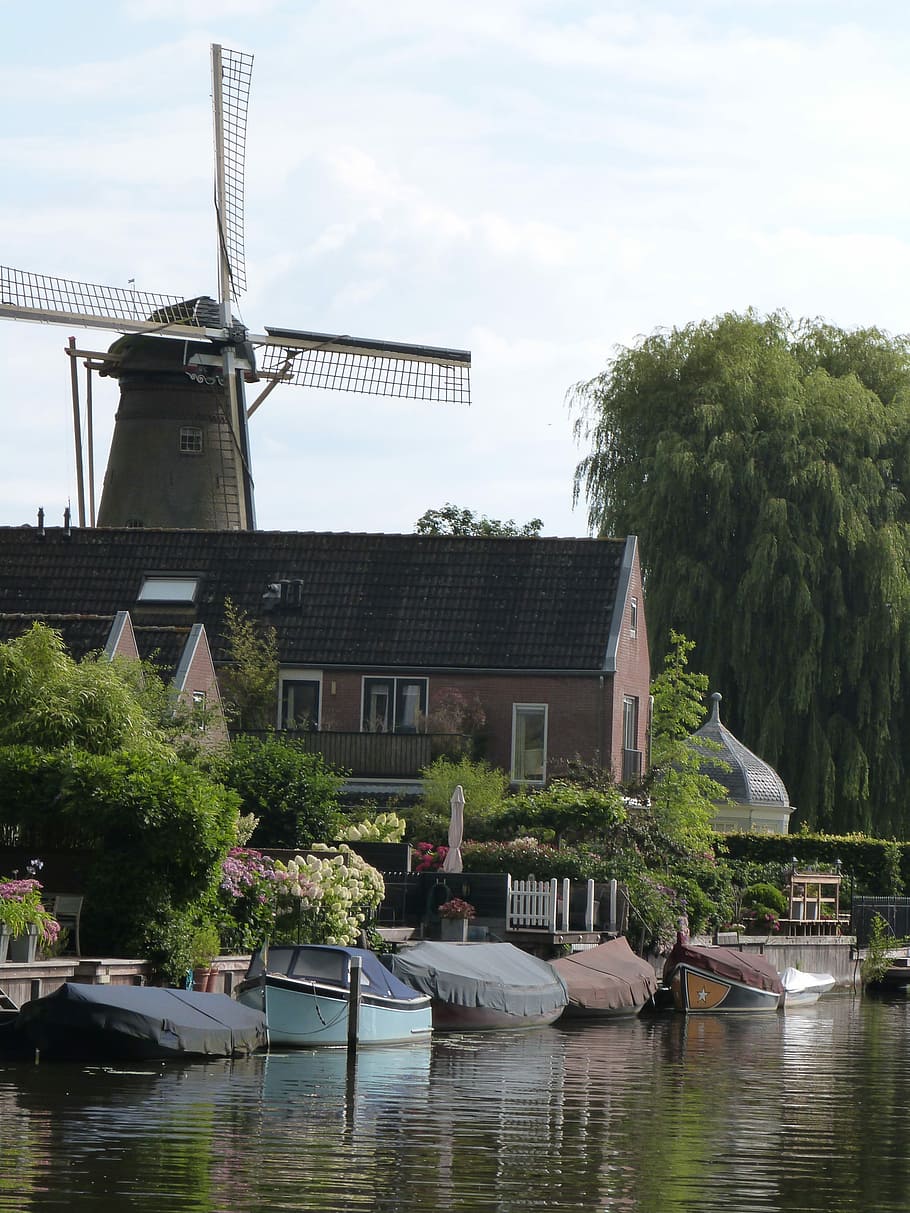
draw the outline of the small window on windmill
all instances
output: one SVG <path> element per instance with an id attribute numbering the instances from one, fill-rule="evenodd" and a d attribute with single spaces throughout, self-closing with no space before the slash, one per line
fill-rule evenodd
<path id="1" fill-rule="evenodd" d="M 180 428 L 179 441 L 179 450 L 181 454 L 197 454 L 202 452 L 203 448 L 203 432 L 200 428 L 184 426 Z"/>

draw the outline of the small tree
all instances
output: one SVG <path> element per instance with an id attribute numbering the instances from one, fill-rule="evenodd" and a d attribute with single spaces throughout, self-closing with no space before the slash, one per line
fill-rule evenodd
<path id="1" fill-rule="evenodd" d="M 443 507 L 426 511 L 417 521 L 415 528 L 416 534 L 429 535 L 443 535 L 469 537 L 519 537 L 538 538 L 543 525 L 542 519 L 535 518 L 524 524 L 518 524 L 512 519 L 505 521 L 495 520 L 447 502 Z"/>
<path id="2" fill-rule="evenodd" d="M 228 661 L 220 676 L 226 710 L 236 728 L 254 731 L 274 729 L 276 723 L 279 662 L 275 628 L 261 626 L 227 597 L 225 601 L 225 638 Z"/>
<path id="3" fill-rule="evenodd" d="M 688 657 L 695 643 L 670 630 L 671 647 L 664 659 L 664 669 L 650 687 L 653 700 L 651 768 L 647 783 L 653 809 L 662 829 L 684 849 L 702 851 L 710 848 L 712 840 L 711 826 L 717 803 L 727 799 L 726 788 L 701 771 L 707 762 L 716 768 L 726 766 L 721 759 L 709 755 L 714 743 L 699 739 L 698 748 L 692 744 L 691 737 L 705 717 L 704 697 L 709 686 L 705 675 L 688 670 Z"/>

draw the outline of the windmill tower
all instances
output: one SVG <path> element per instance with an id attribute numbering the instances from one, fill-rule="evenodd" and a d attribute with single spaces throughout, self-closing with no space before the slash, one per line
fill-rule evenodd
<path id="1" fill-rule="evenodd" d="M 70 340 L 79 525 L 95 525 L 91 388 L 93 371 L 119 380 L 120 398 L 97 519 L 97 525 L 240 530 L 255 529 L 254 491 L 247 423 L 271 391 L 280 384 L 469 404 L 470 353 L 268 326 L 262 334 L 250 334 L 232 311 L 246 287 L 243 217 L 244 163 L 252 56 L 213 45 L 212 62 L 218 297 L 189 298 L 92 284 L 0 267 L 0 316 L 118 332 L 123 335 L 105 352 L 80 349 Z M 82 358 L 88 370 L 86 437 L 83 441 L 76 360 Z M 265 384 L 256 399 L 247 406 L 245 386 L 258 382 Z M 88 513 L 86 509 L 85 464 L 88 468 Z"/>

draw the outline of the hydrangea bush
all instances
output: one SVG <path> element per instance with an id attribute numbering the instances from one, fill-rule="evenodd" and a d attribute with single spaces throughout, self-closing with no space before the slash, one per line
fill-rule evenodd
<path id="1" fill-rule="evenodd" d="M 279 892 L 286 882 L 285 873 L 277 869 L 274 861 L 257 850 L 243 847 L 234 847 L 222 862 L 221 877 L 218 893 L 218 928 L 223 948 L 228 952 L 248 952 L 271 937 L 275 922 Z"/>
<path id="2" fill-rule="evenodd" d="M 276 870 L 284 874 L 285 880 L 279 891 L 279 906 L 276 937 L 302 942 L 349 945 L 356 944 L 371 912 L 379 906 L 386 892 L 382 875 L 343 842 L 335 849 L 319 843 L 306 858 L 298 855 L 286 865 L 276 862 Z"/>

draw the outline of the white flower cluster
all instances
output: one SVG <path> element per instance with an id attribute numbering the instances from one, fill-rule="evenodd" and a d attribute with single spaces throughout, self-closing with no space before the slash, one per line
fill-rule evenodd
<path id="1" fill-rule="evenodd" d="M 366 841 L 399 842 L 403 839 L 406 828 L 406 821 L 393 812 L 381 812 L 374 818 L 349 826 L 344 832 L 342 836 L 346 841 Z"/>
<path id="2" fill-rule="evenodd" d="M 281 889 L 281 896 L 301 899 L 307 905 L 311 942 L 348 945 L 356 943 L 369 910 L 377 908 L 384 896 L 385 890 L 383 876 L 345 844 L 340 844 L 337 850 L 318 844 L 307 857 L 298 856 L 283 866 L 288 879 Z M 316 852 L 332 852 L 323 856 Z"/>

